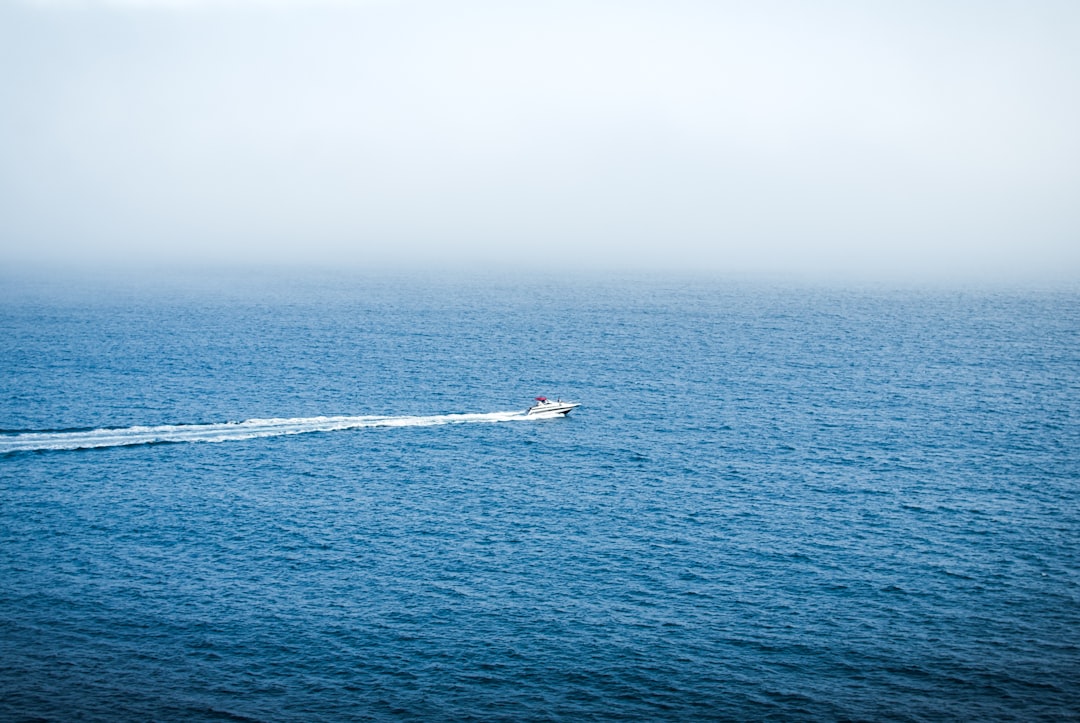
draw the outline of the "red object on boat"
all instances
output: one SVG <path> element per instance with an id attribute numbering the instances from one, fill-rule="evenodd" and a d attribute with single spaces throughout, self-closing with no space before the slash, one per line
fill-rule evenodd
<path id="1" fill-rule="evenodd" d="M 546 397 L 539 396 L 534 398 L 537 401 L 543 402 L 547 401 Z"/>

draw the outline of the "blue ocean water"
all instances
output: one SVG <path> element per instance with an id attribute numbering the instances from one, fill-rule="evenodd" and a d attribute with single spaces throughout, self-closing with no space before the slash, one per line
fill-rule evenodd
<path id="1" fill-rule="evenodd" d="M 1074 291 L 847 288 L 682 277 L 556 277 L 209 273 L 178 278 L 50 280 L 6 277 L 0 293 L 0 720 L 478 720 L 736 719 L 1055 720 L 1080 718 L 1080 294 Z M 568 418 L 523 421 L 515 416 L 537 393 L 582 402 Z"/>

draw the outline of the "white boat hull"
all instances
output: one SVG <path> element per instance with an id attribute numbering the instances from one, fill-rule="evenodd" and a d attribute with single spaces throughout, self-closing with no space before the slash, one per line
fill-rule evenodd
<path id="1" fill-rule="evenodd" d="M 551 416 L 561 415 L 565 416 L 572 410 L 581 404 L 577 403 L 567 402 L 559 402 L 544 401 L 546 402 L 540 402 L 527 410 L 527 415 L 532 416 L 540 415 Z"/>

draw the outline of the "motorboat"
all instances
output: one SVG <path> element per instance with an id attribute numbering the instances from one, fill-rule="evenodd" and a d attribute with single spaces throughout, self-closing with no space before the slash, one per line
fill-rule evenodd
<path id="1" fill-rule="evenodd" d="M 534 399 L 536 403 L 527 410 L 527 415 L 565 415 L 581 404 L 572 402 L 564 402 L 560 400 L 554 401 L 542 396 L 539 396 Z"/>

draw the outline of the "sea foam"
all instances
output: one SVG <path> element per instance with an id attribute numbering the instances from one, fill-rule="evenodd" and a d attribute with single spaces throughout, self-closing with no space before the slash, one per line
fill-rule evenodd
<path id="1" fill-rule="evenodd" d="M 123 428 L 103 428 L 84 431 L 51 431 L 29 432 L 0 436 L 0 454 L 37 451 L 87 449 L 160 443 L 221 442 L 317 432 L 326 432 L 376 427 L 420 427 L 472 423 L 494 423 L 514 421 L 533 421 L 547 417 L 543 415 L 527 415 L 520 410 L 485 413 L 467 413 L 421 416 L 325 416 L 301 418 L 257 418 L 239 422 L 145 426 L 134 426 Z"/>

